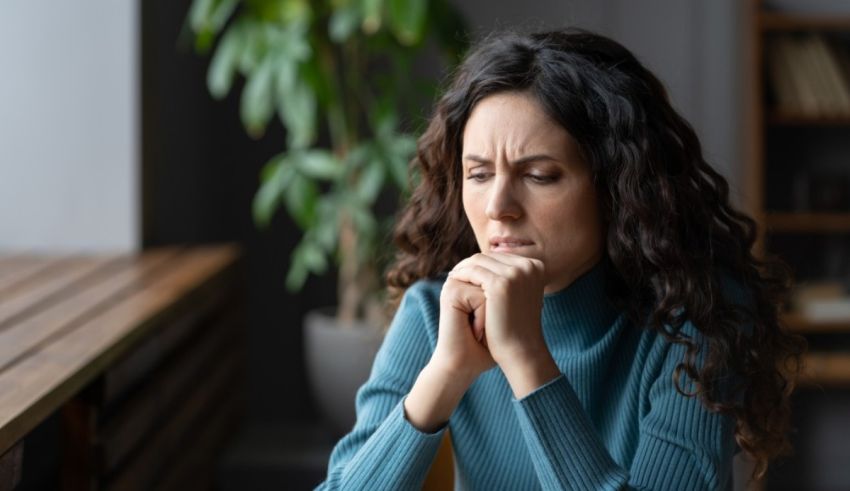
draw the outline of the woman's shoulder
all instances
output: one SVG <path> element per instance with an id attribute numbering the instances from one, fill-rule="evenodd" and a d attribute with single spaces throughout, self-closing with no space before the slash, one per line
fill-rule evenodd
<path id="1" fill-rule="evenodd" d="M 443 285 L 447 278 L 447 273 L 440 273 L 432 277 L 418 279 L 407 288 L 402 298 L 411 297 L 421 301 L 423 300 L 431 303 L 435 302 L 439 303 L 439 298 Z"/>
<path id="2" fill-rule="evenodd" d="M 439 308 L 442 286 L 446 279 L 446 274 L 433 277 L 419 279 L 410 285 L 405 291 L 391 323 L 388 336 L 408 336 L 414 333 L 426 333 L 433 346 L 436 342 L 439 323 Z"/>
<path id="3" fill-rule="evenodd" d="M 407 288 L 402 297 L 399 307 L 399 311 L 408 311 L 412 309 L 422 310 L 426 313 L 438 313 L 439 309 L 440 294 L 447 277 L 447 273 L 442 273 L 431 277 L 418 279 Z"/>

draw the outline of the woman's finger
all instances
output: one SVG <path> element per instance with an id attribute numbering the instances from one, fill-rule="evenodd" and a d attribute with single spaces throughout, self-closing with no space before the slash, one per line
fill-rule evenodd
<path id="1" fill-rule="evenodd" d="M 450 278 L 472 284 L 481 287 L 485 292 L 497 281 L 503 280 L 503 276 L 498 274 L 487 268 L 477 264 L 471 264 L 461 268 L 452 270 L 449 274 Z"/>
<path id="2" fill-rule="evenodd" d="M 458 262 L 453 269 L 453 271 L 465 268 L 471 265 L 478 265 L 489 269 L 498 274 L 505 275 L 510 274 L 511 266 L 492 257 L 490 257 L 484 254 L 476 254 Z"/>
<path id="3" fill-rule="evenodd" d="M 519 267 L 524 270 L 529 265 L 542 268 L 544 263 L 538 259 L 509 253 L 499 252 L 492 252 L 485 255 L 506 265 L 511 266 Z"/>

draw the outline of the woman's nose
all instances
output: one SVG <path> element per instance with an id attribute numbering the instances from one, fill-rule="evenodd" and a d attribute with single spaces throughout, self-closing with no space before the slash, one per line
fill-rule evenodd
<path id="1" fill-rule="evenodd" d="M 514 193 L 510 179 L 497 177 L 489 194 L 487 206 L 485 212 L 488 218 L 494 220 L 515 219 L 520 217 L 522 212 L 521 207 Z"/>

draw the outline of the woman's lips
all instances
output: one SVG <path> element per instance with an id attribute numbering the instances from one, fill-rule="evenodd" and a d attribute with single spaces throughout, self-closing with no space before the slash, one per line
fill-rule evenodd
<path id="1" fill-rule="evenodd" d="M 516 251 L 533 245 L 533 242 L 528 240 L 511 237 L 496 237 L 490 240 L 491 251 Z"/>

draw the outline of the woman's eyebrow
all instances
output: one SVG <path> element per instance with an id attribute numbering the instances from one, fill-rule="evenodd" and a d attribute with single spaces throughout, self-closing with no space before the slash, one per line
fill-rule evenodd
<path id="1" fill-rule="evenodd" d="M 534 155 L 525 156 L 510 162 L 511 165 L 521 165 L 536 161 L 546 161 L 561 162 L 557 159 L 547 154 L 532 154 Z M 469 160 L 485 164 L 493 164 L 492 160 L 477 155 L 467 154 L 464 158 L 464 160 Z"/>

